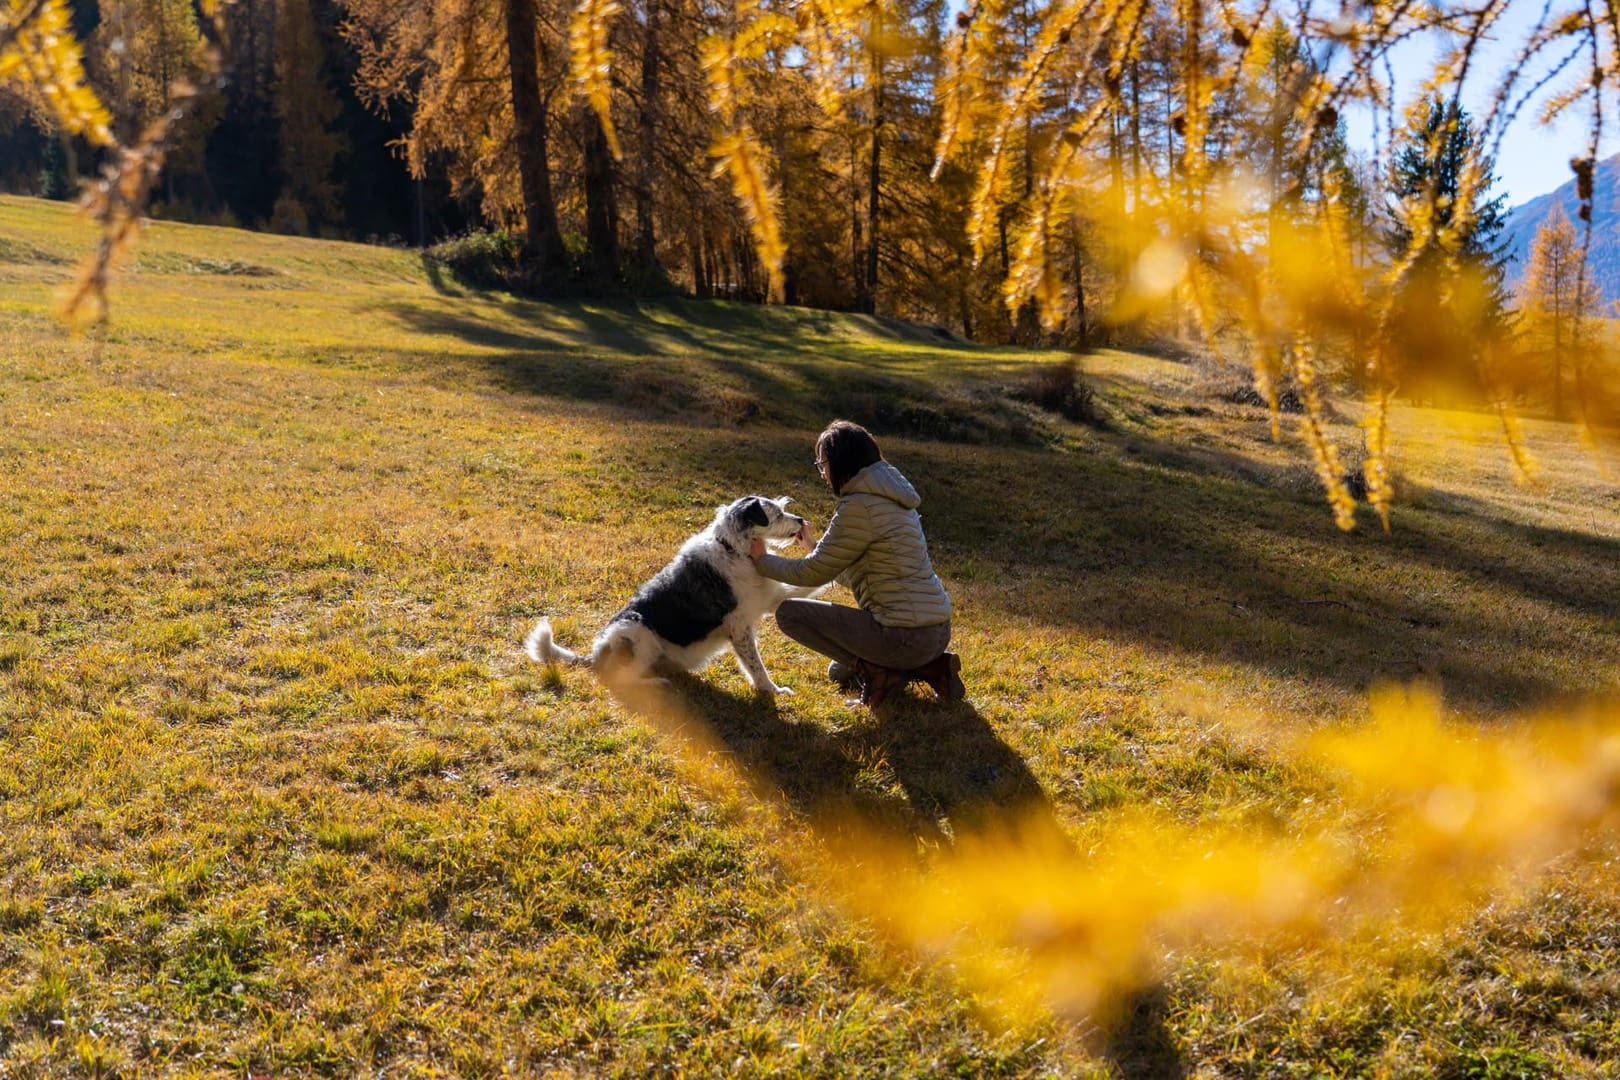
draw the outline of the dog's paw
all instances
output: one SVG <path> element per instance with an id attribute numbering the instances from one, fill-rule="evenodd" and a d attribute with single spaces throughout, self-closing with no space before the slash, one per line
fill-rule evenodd
<path id="1" fill-rule="evenodd" d="M 777 686 L 775 692 L 777 696 L 788 697 L 795 696 L 795 692 L 790 688 L 783 686 Z"/>

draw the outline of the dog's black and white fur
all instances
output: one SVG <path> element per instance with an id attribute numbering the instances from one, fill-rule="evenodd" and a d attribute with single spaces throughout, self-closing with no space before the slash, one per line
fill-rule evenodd
<path id="1" fill-rule="evenodd" d="M 588 664 L 604 682 L 617 689 L 664 683 L 653 674 L 660 667 L 699 671 L 728 646 L 757 693 L 769 696 L 793 692 L 774 683 L 760 657 L 756 639 L 759 622 L 785 599 L 818 592 L 777 583 L 759 574 L 749 555 L 750 542 L 757 538 L 776 548 L 809 531 L 806 519 L 785 511 L 790 499 L 747 496 L 719 509 L 709 527 L 688 539 L 674 559 L 639 589 L 598 635 L 588 658 L 555 644 L 549 619 L 541 618 L 524 644 L 529 657 L 543 663 Z"/>

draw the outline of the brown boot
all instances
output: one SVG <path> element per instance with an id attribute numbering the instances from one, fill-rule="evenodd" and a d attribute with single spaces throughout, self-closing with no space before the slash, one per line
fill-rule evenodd
<path id="1" fill-rule="evenodd" d="M 957 654 L 946 652 L 928 663 L 907 674 L 928 684 L 942 702 L 959 702 L 965 699 L 965 686 L 960 676 L 961 662 Z"/>
<path id="2" fill-rule="evenodd" d="M 880 707 L 891 693 L 902 688 L 908 680 L 908 673 L 875 664 L 861 659 L 857 664 L 857 671 L 861 690 L 860 703 L 875 711 Z"/>

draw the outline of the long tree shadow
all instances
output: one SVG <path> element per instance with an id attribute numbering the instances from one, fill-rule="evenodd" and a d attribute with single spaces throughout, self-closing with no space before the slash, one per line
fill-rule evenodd
<path id="1" fill-rule="evenodd" d="M 1620 543 L 1470 514 L 1401 508 L 1392 534 L 1339 532 L 1316 495 L 1294 497 L 1218 473 L 1103 457 L 1055 459 L 1025 468 L 964 469 L 958 455 L 924 444 L 913 448 L 919 485 L 931 482 L 949 494 L 929 520 L 947 571 L 956 557 L 978 564 L 993 554 L 999 564 L 986 577 L 1026 587 L 985 591 L 1008 609 L 1154 645 L 1360 688 L 1421 673 L 1442 678 L 1449 697 L 1491 711 L 1614 689 L 1620 676 L 1611 639 L 1620 610 Z M 1053 490 L 1076 494 L 1054 506 Z"/>
<path id="2" fill-rule="evenodd" d="M 1041 444 L 1054 436 L 1027 411 L 998 392 L 1008 377 L 1004 354 L 958 341 L 944 341 L 927 329 L 867 318 L 863 334 L 851 333 L 851 316 L 718 306 L 695 313 L 679 303 L 555 304 L 523 301 L 497 309 L 481 319 L 475 306 L 446 307 L 398 302 L 382 305 L 381 313 L 422 335 L 454 342 L 505 391 L 534 397 L 617 404 L 656 420 L 708 427 L 746 422 L 818 427 L 830 415 L 850 416 L 886 433 L 969 442 Z"/>
<path id="3" fill-rule="evenodd" d="M 432 308 L 402 303 L 384 304 L 382 311 L 419 333 L 453 339 L 480 349 L 513 351 L 567 361 L 584 349 L 600 349 L 635 357 L 666 351 L 669 343 L 647 333 L 659 329 L 639 320 L 629 319 L 581 305 L 534 305 L 534 311 L 525 321 L 496 323 L 457 309 Z"/>
<path id="4" fill-rule="evenodd" d="M 465 303 L 451 309 L 400 302 L 381 304 L 379 312 L 414 330 L 480 346 L 536 351 L 606 348 L 640 355 L 658 353 L 754 359 L 770 358 L 822 359 L 854 353 L 870 354 L 873 343 L 889 346 L 926 345 L 936 357 L 959 355 L 965 362 L 992 351 L 938 329 L 876 317 L 815 310 L 669 299 L 648 303 L 633 301 L 547 302 L 509 298 L 500 301 L 474 290 Z M 478 316 L 478 304 L 492 305 L 501 315 L 501 328 Z M 440 294 L 460 299 L 440 272 L 429 279 Z"/>

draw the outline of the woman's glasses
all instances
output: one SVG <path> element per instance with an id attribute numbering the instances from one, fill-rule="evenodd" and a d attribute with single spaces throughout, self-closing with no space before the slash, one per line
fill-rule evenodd
<path id="1" fill-rule="evenodd" d="M 812 461 L 818 472 L 825 474 L 827 467 L 827 460 L 818 457 Z"/>

